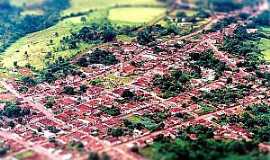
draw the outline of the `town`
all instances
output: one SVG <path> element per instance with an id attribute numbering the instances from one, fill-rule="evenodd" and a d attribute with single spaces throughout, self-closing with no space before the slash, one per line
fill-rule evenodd
<path id="1" fill-rule="evenodd" d="M 253 19 L 269 12 L 268 0 L 260 3 L 224 13 L 220 12 L 208 15 L 207 22 L 185 35 L 179 35 L 172 33 L 162 35 L 164 28 L 158 24 L 139 29 L 137 39 L 129 42 L 112 40 L 113 34 L 101 35 L 108 43 L 96 46 L 84 53 L 80 53 L 69 60 L 59 57 L 55 62 L 48 65 L 47 69 L 37 75 L 31 69 L 14 65 L 14 70 L 23 73 L 22 78 L 1 79 L 0 130 L 0 159 L 9 159 L 58 160 L 78 159 L 101 160 L 110 159 L 115 160 L 172 159 L 205 159 L 204 155 L 197 150 L 208 153 L 207 146 L 211 151 L 206 159 L 218 159 L 228 152 L 235 156 L 240 155 L 249 155 L 251 159 L 268 159 L 270 150 L 270 137 L 269 132 L 270 126 L 270 64 L 266 61 L 261 60 L 262 55 L 258 47 L 253 44 L 257 39 L 270 37 L 269 33 L 260 33 L 256 27 L 260 22 Z M 65 38 L 64 44 L 76 48 L 75 40 L 83 35 Z M 193 7 L 177 1 L 173 3 L 178 7 Z M 231 148 L 222 148 L 223 140 L 227 140 Z M 185 145 L 182 151 L 172 147 L 180 146 Z M 206 141 L 214 138 L 216 141 Z M 187 150 L 194 153 L 187 154 Z M 182 17 L 178 12 L 177 17 Z"/>

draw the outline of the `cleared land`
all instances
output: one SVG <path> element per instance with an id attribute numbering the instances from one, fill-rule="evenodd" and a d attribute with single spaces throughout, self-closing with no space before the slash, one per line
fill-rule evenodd
<path id="1" fill-rule="evenodd" d="M 265 55 L 265 57 L 266 60 L 270 60 L 270 39 L 265 39 L 265 38 L 261 40 L 260 48 L 264 51 L 261 52 Z"/>
<path id="2" fill-rule="evenodd" d="M 71 13 L 75 13 L 84 12 L 95 9 L 103 9 L 117 5 L 158 5 L 162 4 L 160 3 L 155 0 L 134 0 L 130 1 L 124 0 L 71 0 L 70 3 L 71 3 L 71 7 L 63 12 L 63 15 L 70 15 Z"/>
<path id="3" fill-rule="evenodd" d="M 40 3 L 44 2 L 44 0 L 10 0 L 11 4 L 18 7 L 24 7 L 25 6 L 26 7 L 38 4 L 42 4 Z"/>
<path id="4" fill-rule="evenodd" d="M 261 52 L 265 55 L 265 59 L 269 61 L 270 61 L 270 39 L 262 38 L 264 39 L 261 39 L 260 43 L 260 47 L 263 51 Z M 270 36 L 270 27 L 263 27 L 262 26 L 261 31 L 269 36 Z"/>
<path id="5" fill-rule="evenodd" d="M 138 23 L 145 23 L 150 21 L 154 18 L 152 17 L 156 17 L 164 13 L 165 13 L 166 9 L 162 8 L 147 8 L 139 7 L 137 8 L 117 8 L 110 10 L 109 16 L 109 20 L 113 21 L 114 22 L 119 22 Z"/>

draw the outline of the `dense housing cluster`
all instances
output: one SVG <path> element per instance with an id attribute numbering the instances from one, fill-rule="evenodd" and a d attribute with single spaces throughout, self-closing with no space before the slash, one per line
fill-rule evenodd
<path id="1" fill-rule="evenodd" d="M 267 25 L 265 19 L 269 13 L 263 6 L 269 3 L 256 3 L 252 1 L 247 1 L 251 6 L 245 6 L 231 0 L 211 0 L 207 3 L 199 2 L 192 4 L 169 0 L 159 0 L 170 9 L 157 21 L 134 27 L 118 27 L 107 19 L 102 19 L 103 24 L 87 23 L 86 18 L 80 17 L 85 26 L 73 31 L 67 36 L 57 36 L 63 51 L 79 49 L 81 45 L 91 45 L 91 49 L 86 52 L 80 52 L 68 58 L 60 56 L 54 57 L 47 53 L 46 67 L 40 71 L 30 66 L 23 67 L 14 62 L 13 71 L 20 73 L 18 77 L 0 80 L 0 158 L 37 159 L 122 160 L 146 159 L 153 160 L 188 160 L 251 159 L 263 160 L 269 158 L 270 138 L 269 132 L 270 126 L 270 64 L 263 59 L 263 51 L 260 46 L 261 40 L 269 39 L 269 33 L 260 27 Z M 182 9 L 187 6 L 192 9 L 196 6 L 196 13 L 189 15 Z M 118 37 L 125 36 L 132 39 L 126 41 Z M 124 7 L 117 4 L 111 8 Z M 77 15 L 69 15 L 74 19 Z M 96 13 L 92 10 L 85 12 Z M 85 15 L 82 11 L 78 15 Z"/>

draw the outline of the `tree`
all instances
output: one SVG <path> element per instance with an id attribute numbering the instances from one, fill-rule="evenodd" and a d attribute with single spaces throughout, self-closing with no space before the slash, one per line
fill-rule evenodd
<path id="1" fill-rule="evenodd" d="M 18 64 L 18 63 L 19 62 L 15 61 L 14 60 L 13 65 L 16 69 L 17 68 L 19 67 Z"/>
<path id="2" fill-rule="evenodd" d="M 123 128 L 112 128 L 110 134 L 114 137 L 119 137 L 124 135 L 124 131 Z"/>
<path id="3" fill-rule="evenodd" d="M 117 34 L 114 28 L 110 26 L 107 26 L 103 31 L 102 35 L 103 35 L 104 42 L 109 42 L 114 40 L 115 39 Z"/>
<path id="4" fill-rule="evenodd" d="M 75 89 L 71 86 L 65 86 L 63 92 L 64 93 L 70 95 L 75 95 L 76 94 Z"/>
<path id="5" fill-rule="evenodd" d="M 129 89 L 125 89 L 121 95 L 121 97 L 125 98 L 126 99 L 131 99 L 135 97 L 136 96 L 135 93 L 131 92 Z"/>
<path id="6" fill-rule="evenodd" d="M 30 114 L 30 109 L 29 112 L 27 108 L 27 112 L 25 108 L 25 111 L 23 110 L 18 106 L 12 103 L 6 103 L 6 104 L 3 111 L 3 115 L 9 118 L 16 118 Z"/>
<path id="7" fill-rule="evenodd" d="M 6 155 L 7 151 L 8 153 L 9 148 L 4 146 L 1 146 L 0 149 L 0 157 Z"/>
<path id="8" fill-rule="evenodd" d="M 210 6 L 211 9 L 218 12 L 228 12 L 242 8 L 244 6 L 239 2 L 237 2 L 233 0 L 209 0 Z"/>
<path id="9" fill-rule="evenodd" d="M 101 160 L 110 160 L 111 159 L 109 155 L 106 153 L 102 153 L 101 158 Z"/>
<path id="10" fill-rule="evenodd" d="M 85 93 L 87 91 L 88 87 L 89 86 L 82 84 L 84 85 L 80 85 L 80 91 L 79 89 L 80 93 Z"/>
<path id="11" fill-rule="evenodd" d="M 93 51 L 93 52 L 82 57 L 81 57 L 77 63 L 79 65 L 83 67 L 87 67 L 88 65 L 95 64 L 102 64 L 107 66 L 112 65 L 119 63 L 119 61 L 114 54 L 108 51 L 99 49 L 98 48 Z"/>
<path id="12" fill-rule="evenodd" d="M 100 158 L 98 154 L 99 153 L 94 152 L 90 152 L 88 158 L 88 160 L 100 160 Z"/>
<path id="13" fill-rule="evenodd" d="M 265 11 L 261 13 L 261 14 L 256 17 L 255 16 L 254 22 L 259 25 L 268 26 L 270 25 L 269 16 L 270 18 L 270 11 L 268 10 Z"/>
<path id="14" fill-rule="evenodd" d="M 8 124 L 9 127 L 13 128 L 17 125 L 12 121 L 9 121 Z"/>
<path id="15" fill-rule="evenodd" d="M 151 32 L 149 28 L 147 28 L 143 30 L 138 33 L 137 38 L 138 43 L 142 45 L 145 45 L 151 42 L 155 41 L 155 39 L 153 35 L 152 36 Z"/>
<path id="16" fill-rule="evenodd" d="M 85 16 L 82 16 L 80 20 L 81 20 L 81 22 L 85 24 L 87 20 Z"/>
<path id="17" fill-rule="evenodd" d="M 110 107 L 112 108 L 106 107 L 101 107 L 101 111 L 109 115 L 113 116 L 117 116 L 121 114 L 120 109 L 115 107 Z"/>
<path id="18" fill-rule="evenodd" d="M 35 86 L 37 84 L 36 80 L 35 80 L 32 78 L 28 76 L 24 77 L 22 77 L 21 80 L 22 81 L 24 85 L 28 86 L 32 87 L 30 86 Z"/>
<path id="19" fill-rule="evenodd" d="M 54 106 L 55 102 L 55 101 L 54 97 L 51 97 L 49 96 L 45 98 L 46 100 L 45 107 L 48 108 L 52 108 Z"/>
<path id="20" fill-rule="evenodd" d="M 55 133 L 57 133 L 61 131 L 54 126 L 48 126 L 47 128 L 50 132 Z"/>

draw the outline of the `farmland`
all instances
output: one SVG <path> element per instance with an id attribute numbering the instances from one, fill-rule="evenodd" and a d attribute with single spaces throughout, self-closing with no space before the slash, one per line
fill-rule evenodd
<path id="1" fill-rule="evenodd" d="M 78 11 L 82 12 L 87 11 L 90 9 L 95 9 L 95 11 L 82 15 L 64 19 L 60 21 L 52 27 L 36 32 L 27 35 L 21 38 L 14 43 L 4 51 L 0 58 L 3 67 L 8 68 L 12 68 L 14 61 L 18 61 L 18 66 L 24 66 L 28 64 L 39 70 L 45 66 L 45 57 L 48 52 L 51 52 L 55 58 L 62 56 L 67 58 L 71 57 L 75 55 L 80 52 L 92 46 L 90 45 L 81 44 L 79 49 L 59 51 L 60 44 L 60 40 L 64 37 L 70 35 L 71 31 L 75 32 L 88 23 L 98 23 L 102 21 L 107 18 L 112 21 L 115 25 L 138 25 L 150 21 L 159 15 L 165 12 L 165 8 L 160 8 L 156 8 L 157 4 L 160 7 L 162 5 L 154 0 L 138 0 L 130 2 L 119 0 L 115 1 L 115 0 L 108 1 L 92 0 L 90 4 L 88 1 L 82 0 L 72 0 L 70 3 L 70 7 L 62 12 L 62 16 L 67 15 L 74 14 L 78 13 Z M 145 5 L 149 6 L 154 5 L 154 8 L 118 8 L 114 9 L 113 6 L 118 5 L 128 5 L 130 6 Z M 22 13 L 25 14 L 41 14 L 40 12 L 31 10 L 27 10 Z M 87 17 L 87 21 L 88 22 L 84 23 L 80 20 L 82 16 Z M 14 1 L 19 7 L 28 1 L 18 3 L 14 0 Z M 42 3 L 39 1 L 31 1 L 32 4 L 38 3 Z M 26 60 L 25 55 L 25 51 L 29 55 Z M 54 35 L 56 32 L 59 36 L 55 37 Z M 124 14 L 127 10 L 131 13 Z M 138 12 L 142 16 L 136 16 Z M 85 7 L 86 9 L 81 8 L 81 6 Z M 129 18 L 125 16 L 129 14 Z"/>
<path id="2" fill-rule="evenodd" d="M 261 38 L 260 45 L 260 49 L 264 50 L 261 52 L 265 55 L 265 59 L 269 61 L 270 59 L 270 39 L 264 38 L 262 40 Z M 270 28 L 268 27 L 262 27 L 261 30 L 262 32 L 269 36 L 270 36 Z"/>

